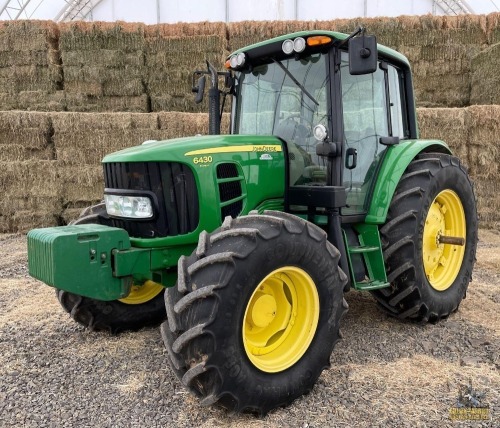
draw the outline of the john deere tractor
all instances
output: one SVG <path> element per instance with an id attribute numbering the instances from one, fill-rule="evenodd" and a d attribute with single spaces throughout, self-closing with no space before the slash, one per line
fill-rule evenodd
<path id="1" fill-rule="evenodd" d="M 228 57 L 225 72 L 210 66 L 192 76 L 197 101 L 201 101 L 208 85 L 210 135 L 150 142 L 104 157 L 104 203 L 89 208 L 72 225 L 33 230 L 28 234 L 30 274 L 55 288 L 61 304 L 74 320 L 91 329 L 118 332 L 160 323 L 172 370 L 204 405 L 217 404 L 231 410 L 265 413 L 310 391 L 328 362 L 339 335 L 339 323 L 347 308 L 344 293 L 351 289 L 369 291 L 388 315 L 420 322 L 436 322 L 457 310 L 470 282 L 475 258 L 477 235 L 477 217 L 474 193 L 467 172 L 443 141 L 419 139 L 410 65 L 404 55 L 380 45 L 361 28 L 350 35 L 327 31 L 308 31 L 285 35 L 240 49 Z M 226 99 L 232 100 L 229 135 L 220 135 L 221 113 Z"/>

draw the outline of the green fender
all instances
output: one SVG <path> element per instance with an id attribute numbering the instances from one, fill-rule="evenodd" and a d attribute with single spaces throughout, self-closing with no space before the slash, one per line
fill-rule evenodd
<path id="1" fill-rule="evenodd" d="M 410 163 L 418 154 L 426 152 L 434 152 L 451 154 L 451 150 L 444 142 L 437 140 L 405 140 L 396 145 L 388 147 L 387 151 L 383 159 L 374 188 L 370 206 L 366 217 L 365 222 L 369 224 L 381 224 L 385 223 L 390 204 L 397 186 L 404 172 Z"/>

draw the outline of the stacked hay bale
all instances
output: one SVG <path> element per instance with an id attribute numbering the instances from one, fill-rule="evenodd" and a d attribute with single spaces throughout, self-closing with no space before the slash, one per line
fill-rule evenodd
<path id="1" fill-rule="evenodd" d="M 25 232 L 32 227 L 53 225 L 58 223 L 58 216 L 61 207 L 60 192 L 62 185 L 57 176 L 57 171 L 51 139 L 52 127 L 49 113 L 29 112 L 0 112 L 0 191 L 2 196 L 0 200 L 0 233 L 9 232 Z"/>
<path id="2" fill-rule="evenodd" d="M 496 43 L 478 54 L 473 58 L 471 66 L 472 70 L 471 75 L 471 92 L 470 103 L 474 105 L 500 104 L 500 92 L 496 90 L 492 90 L 492 88 L 498 88 L 500 84 L 500 73 L 498 72 L 500 65 L 500 43 Z"/>
<path id="3" fill-rule="evenodd" d="M 144 84 L 145 69 L 144 60 L 144 24 L 135 24 L 119 22 L 112 23 L 94 22 L 73 22 L 60 25 L 60 49 L 64 71 L 64 87 L 68 111 L 82 111 L 86 112 L 115 111 L 149 112 L 149 103 Z"/>
<path id="4" fill-rule="evenodd" d="M 65 185 L 61 188 L 62 221 L 67 222 L 77 217 L 82 209 L 100 201 L 102 197 L 104 188 L 102 167 L 100 163 L 105 155 L 125 148 L 139 145 L 146 140 L 160 140 L 206 133 L 208 128 L 208 114 L 170 112 L 143 114 L 135 113 L 67 113 L 54 113 L 52 116 L 55 153 L 58 161 L 57 166 L 58 179 Z"/>
<path id="5" fill-rule="evenodd" d="M 145 34 L 145 61 L 147 69 L 147 87 L 151 100 L 151 111 L 179 111 L 190 112 L 207 111 L 206 99 L 202 104 L 195 104 L 192 92 L 192 74 L 194 70 L 207 70 L 206 60 L 210 61 L 218 70 L 222 70 L 227 51 L 226 28 L 225 23 L 214 23 L 204 22 L 196 24 L 164 24 L 147 26 Z"/>
<path id="6" fill-rule="evenodd" d="M 58 34 L 58 27 L 54 22 L 48 21 L 4 21 L 0 22 L 0 110 L 11 110 L 16 109 L 50 111 L 59 111 L 64 109 L 64 95 L 62 89 L 62 72 L 57 44 Z"/>
<path id="7" fill-rule="evenodd" d="M 500 124 L 500 106 L 495 104 L 490 106 L 472 106 L 467 108 L 466 125 L 468 132 L 468 140 L 467 144 L 470 163 L 470 172 L 475 181 L 479 215 L 482 226 L 498 228 L 500 224 Z"/>
<path id="8" fill-rule="evenodd" d="M 407 55 L 413 67 L 416 99 L 419 106 L 426 107 L 438 106 L 445 107 L 459 107 L 469 105 L 470 95 L 471 59 L 484 48 L 487 42 L 486 29 L 486 18 L 482 16 L 462 15 L 464 16 L 433 17 L 429 16 L 417 17 L 404 17 L 398 18 L 402 25 L 401 31 L 394 35 L 395 48 Z"/>
<path id="9" fill-rule="evenodd" d="M 419 108 L 417 111 L 417 117 L 420 130 L 420 138 L 425 139 L 437 139 L 446 142 L 454 154 L 468 167 L 470 167 L 469 151 L 468 146 L 468 137 L 467 108 Z"/>
<path id="10" fill-rule="evenodd" d="M 61 194 L 63 212 L 61 217 L 66 221 L 76 218 L 82 209 L 97 202 L 102 199 L 103 191 L 103 172 L 100 163 L 102 159 L 106 154 L 139 144 L 148 139 L 153 139 L 157 138 L 158 120 L 156 115 L 133 113 L 61 113 L 52 115 L 54 134 L 53 138 L 58 165 L 59 180 L 65 184 Z"/>

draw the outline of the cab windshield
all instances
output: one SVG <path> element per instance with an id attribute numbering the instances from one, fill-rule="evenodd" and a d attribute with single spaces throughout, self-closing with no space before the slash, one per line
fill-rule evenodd
<path id="1" fill-rule="evenodd" d="M 318 159 L 315 149 L 317 142 L 312 134 L 313 127 L 321 123 L 329 130 L 329 120 L 327 106 L 328 79 L 326 55 L 318 53 L 299 59 L 291 58 L 254 67 L 251 71 L 242 71 L 237 78 L 237 95 L 234 113 L 234 134 L 275 135 L 287 142 L 290 161 L 290 185 L 304 184 L 313 182 L 324 183 L 326 179 L 326 165 L 324 159 Z"/>

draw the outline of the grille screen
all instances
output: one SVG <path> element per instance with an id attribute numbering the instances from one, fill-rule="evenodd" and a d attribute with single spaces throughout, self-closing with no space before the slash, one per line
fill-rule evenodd
<path id="1" fill-rule="evenodd" d="M 147 220 L 119 219 L 112 218 L 109 220 L 112 226 L 123 228 L 133 237 L 147 238 L 179 235 L 188 233 L 196 229 L 199 219 L 199 204 L 196 183 L 192 171 L 185 164 L 170 162 L 133 162 L 129 163 L 104 163 L 104 174 L 106 191 L 115 191 L 119 193 L 124 190 L 139 193 L 143 192 L 150 195 L 154 195 L 155 217 Z"/>
<path id="2" fill-rule="evenodd" d="M 219 194 L 221 205 L 221 220 L 228 216 L 235 218 L 241 213 L 243 206 L 243 194 L 240 174 L 235 163 L 226 163 L 217 165 L 217 175 L 219 190 Z"/>

